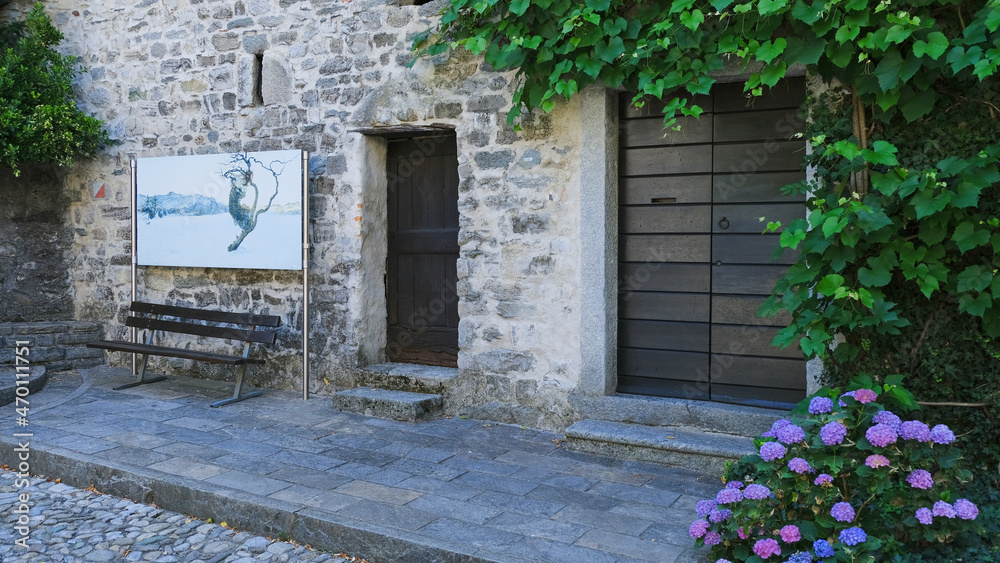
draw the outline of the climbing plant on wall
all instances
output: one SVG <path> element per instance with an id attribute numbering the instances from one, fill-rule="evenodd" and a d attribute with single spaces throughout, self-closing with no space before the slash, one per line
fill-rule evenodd
<path id="1" fill-rule="evenodd" d="M 36 4 L 23 22 L 0 23 L 0 164 L 12 168 L 16 176 L 21 166 L 28 163 L 54 163 L 65 166 L 71 165 L 74 159 L 90 156 L 111 141 L 99 120 L 82 112 L 74 102 L 71 84 L 76 72 L 77 58 L 61 54 L 54 49 L 62 41 L 62 34 L 56 29 L 40 4 Z"/>
<path id="2" fill-rule="evenodd" d="M 1000 0 L 957 1 L 691 0 L 452 0 L 438 28 L 419 40 L 428 55 L 459 47 L 481 55 L 496 69 L 516 69 L 520 82 L 509 117 L 515 121 L 524 109 L 549 109 L 593 82 L 664 99 L 667 126 L 678 115 L 699 115 L 693 95 L 708 92 L 718 71 L 731 66 L 751 70 L 745 89 L 753 95 L 778 83 L 793 66 L 804 67 L 831 86 L 827 103 L 836 105 L 836 116 L 846 118 L 847 127 L 809 130 L 819 182 L 788 189 L 817 190 L 808 219 L 770 227 L 782 230 L 781 246 L 801 249 L 800 260 L 778 285 L 766 311 L 790 310 L 793 321 L 775 342 L 786 345 L 798 339 L 806 356 L 827 357 L 836 334 L 849 336 L 831 352 L 834 362 L 856 360 L 868 334 L 891 335 L 923 319 L 912 318 L 886 291 L 894 285 L 912 287 L 930 300 L 943 295 L 942 305 L 976 319 L 990 339 L 1000 336 L 1000 279 L 996 254 L 1000 247 L 1000 223 L 996 210 L 1000 143 L 996 136 L 967 135 L 978 127 L 995 127 L 999 110 L 997 71 L 1000 60 Z M 966 132 L 963 143 L 947 142 L 934 151 L 912 146 L 912 132 L 939 127 L 943 121 Z"/>

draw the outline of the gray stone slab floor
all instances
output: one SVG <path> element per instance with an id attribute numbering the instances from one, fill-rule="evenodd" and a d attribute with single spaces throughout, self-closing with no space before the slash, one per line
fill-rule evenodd
<path id="1" fill-rule="evenodd" d="M 166 381 L 121 391 L 110 389 L 133 378 L 126 369 L 103 367 L 52 374 L 46 389 L 31 396 L 26 425 L 19 425 L 15 404 L 0 408 L 0 463 L 18 468 L 18 441 L 30 441 L 30 473 L 157 507 L 123 504 L 118 508 L 100 505 L 99 496 L 92 501 L 104 515 L 91 518 L 94 534 L 127 534 L 135 517 L 155 528 L 153 513 L 164 510 L 229 524 L 252 537 L 287 538 L 334 553 L 346 553 L 375 562 L 515 562 L 702 563 L 704 552 L 694 550 L 687 533 L 696 500 L 713 497 L 719 486 L 719 478 L 683 469 L 566 451 L 559 434 L 459 417 L 438 419 L 415 424 L 377 419 L 333 410 L 328 396 L 302 400 L 299 392 L 266 390 L 263 396 L 214 410 L 208 404 L 231 393 L 231 384 L 172 376 Z M 0 543 L 7 545 L 13 515 L 4 507 Z M 171 561 L 240 561 L 244 560 L 173 554 Z M 73 552 L 81 536 L 72 543 L 50 530 L 48 539 Z M 1 482 L 0 495 L 12 493 L 11 483 Z M 35 517 L 45 516 L 46 505 L 38 505 Z"/>

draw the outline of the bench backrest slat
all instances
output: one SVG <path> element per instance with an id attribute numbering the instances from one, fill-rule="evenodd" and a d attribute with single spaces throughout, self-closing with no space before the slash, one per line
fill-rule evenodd
<path id="1" fill-rule="evenodd" d="M 183 307 L 136 301 L 132 303 L 130 308 L 132 312 L 171 316 L 188 319 L 194 319 L 212 322 L 261 326 L 266 327 L 278 327 L 281 323 L 280 316 L 238 313 Z"/>
<path id="2" fill-rule="evenodd" d="M 193 335 L 267 344 L 274 344 L 276 340 L 276 332 L 269 330 L 249 330 L 237 328 L 212 326 L 168 320 L 162 320 L 138 316 L 131 316 L 126 318 L 126 326 L 144 329 L 159 330 Z"/>

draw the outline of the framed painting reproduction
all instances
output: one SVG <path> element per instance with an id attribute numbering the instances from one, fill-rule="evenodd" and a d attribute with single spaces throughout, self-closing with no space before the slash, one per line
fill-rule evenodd
<path id="1" fill-rule="evenodd" d="M 143 158 L 136 159 L 136 253 L 138 265 L 196 267 L 302 270 L 302 209 L 303 185 L 302 152 L 298 150 Z"/>

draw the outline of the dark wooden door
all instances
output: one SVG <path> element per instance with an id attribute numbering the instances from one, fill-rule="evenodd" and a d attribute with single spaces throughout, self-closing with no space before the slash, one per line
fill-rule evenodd
<path id="1" fill-rule="evenodd" d="M 388 258 L 386 278 L 388 318 L 387 358 L 391 361 L 457 367 L 458 337 L 457 277 L 456 264 L 458 256 L 458 166 L 455 136 L 390 140 L 387 154 L 388 178 Z"/>
<path id="2" fill-rule="evenodd" d="M 805 214 L 803 198 L 783 196 L 780 187 L 803 179 L 800 164 L 805 141 L 791 138 L 802 127 L 796 110 L 804 98 L 804 81 L 790 80 L 766 96 L 748 103 L 740 84 L 719 85 L 697 101 L 705 111 L 699 120 L 682 119 L 680 131 L 663 131 L 661 106 L 652 101 L 641 108 L 631 107 L 631 94 L 621 95 L 619 301 L 619 392 L 762 405 L 791 403 L 805 395 L 805 366 L 797 349 L 777 349 L 768 344 L 788 318 L 759 319 L 754 313 L 795 256 L 789 253 L 770 261 L 778 235 L 763 235 L 761 217 L 786 223 Z"/>

